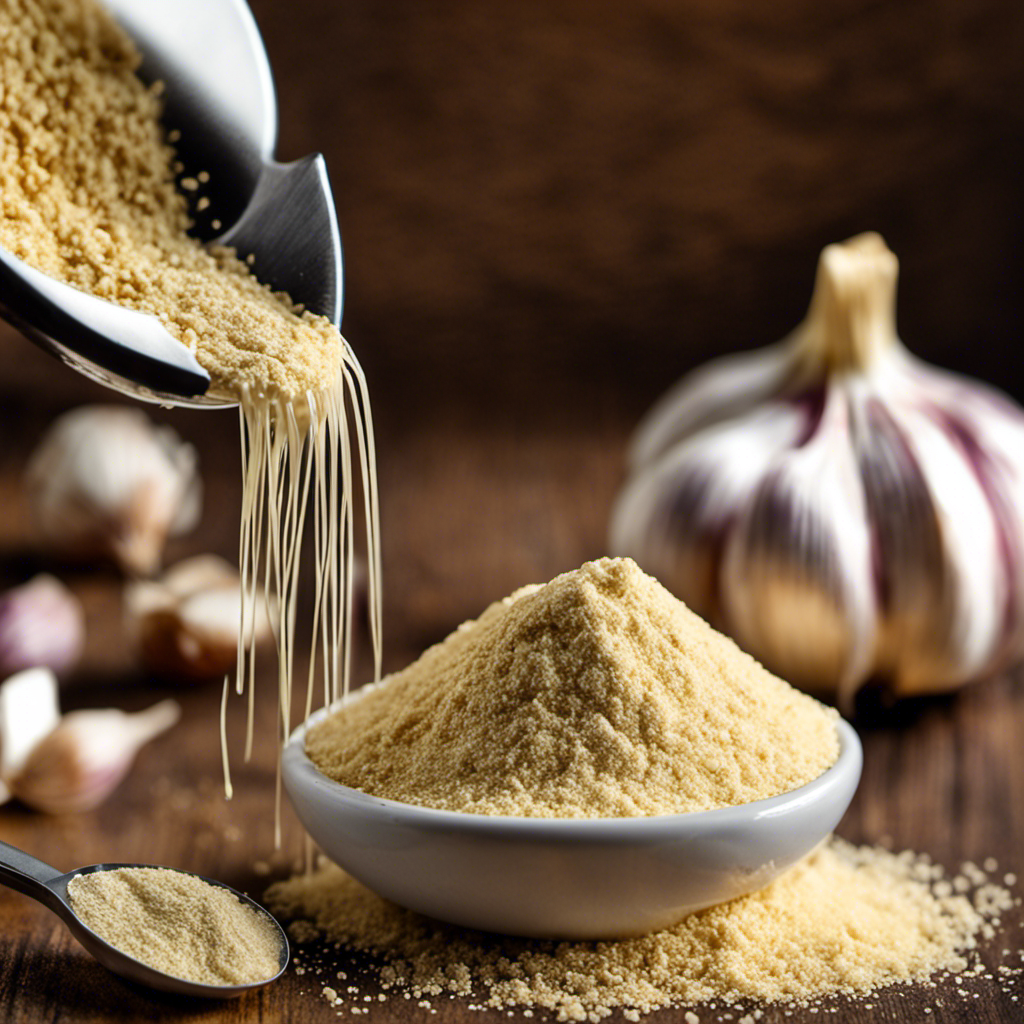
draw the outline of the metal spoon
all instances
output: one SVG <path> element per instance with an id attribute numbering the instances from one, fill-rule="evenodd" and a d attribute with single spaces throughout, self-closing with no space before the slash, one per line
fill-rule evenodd
<path id="1" fill-rule="evenodd" d="M 204 998 L 230 998 L 261 987 L 275 980 L 284 972 L 289 961 L 289 948 L 286 936 L 274 918 L 255 901 L 218 881 L 200 876 L 195 876 L 212 885 L 226 889 L 272 922 L 279 933 L 280 951 L 279 971 L 270 978 L 254 983 L 238 985 L 211 985 L 191 981 L 166 974 L 122 952 L 104 940 L 84 924 L 72 909 L 67 892 L 68 884 L 75 876 L 120 868 L 146 866 L 131 864 L 98 864 L 63 873 L 7 843 L 0 842 L 0 882 L 21 893 L 35 899 L 60 916 L 81 945 L 109 970 L 127 980 L 155 989 L 180 995 Z"/>
<path id="2" fill-rule="evenodd" d="M 210 174 L 202 193 L 211 203 L 202 211 L 193 206 L 194 235 L 203 241 L 233 246 L 244 257 L 252 255 L 258 279 L 338 324 L 342 308 L 342 252 L 334 204 L 323 156 L 315 154 L 286 165 L 273 161 L 277 127 L 276 103 L 269 64 L 256 24 L 244 0 L 106 0 L 107 6 L 143 52 L 142 78 L 166 83 L 164 126 L 182 133 L 176 147 L 184 178 Z M 138 399 L 178 405 L 227 405 L 235 403 L 205 395 L 211 379 L 184 345 L 175 340 L 154 317 L 122 308 L 79 291 L 39 273 L 0 247 L 0 315 L 38 344 L 90 378 Z"/>

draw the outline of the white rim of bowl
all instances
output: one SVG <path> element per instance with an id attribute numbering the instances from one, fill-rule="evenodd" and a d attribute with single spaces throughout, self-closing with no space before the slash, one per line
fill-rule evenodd
<path id="1" fill-rule="evenodd" d="M 551 818 L 487 815 L 420 806 L 375 796 L 339 783 L 320 772 L 305 753 L 304 740 L 307 730 L 361 693 L 361 689 L 316 712 L 291 732 L 281 758 L 297 760 L 297 770 L 312 776 L 314 783 L 364 813 L 373 809 L 402 816 L 403 823 L 441 829 L 445 828 L 496 835 L 503 833 L 557 835 L 563 833 L 579 837 L 585 832 L 591 838 L 621 838 L 625 841 L 637 841 L 639 833 L 670 830 L 726 829 L 766 818 L 784 816 L 824 802 L 854 778 L 843 814 L 859 784 L 863 755 L 859 737 L 851 725 L 840 716 L 835 721 L 840 747 L 836 761 L 814 780 L 786 793 L 744 804 L 708 810 L 659 815 L 601 818 Z"/>

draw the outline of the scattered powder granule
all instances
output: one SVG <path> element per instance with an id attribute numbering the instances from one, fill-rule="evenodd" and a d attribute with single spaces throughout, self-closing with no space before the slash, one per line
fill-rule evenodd
<path id="1" fill-rule="evenodd" d="M 811 782 L 839 756 L 835 713 L 768 672 L 627 559 L 604 558 L 560 576 L 544 586 L 529 586 L 490 606 L 478 620 L 465 624 L 406 669 L 369 690 L 310 730 L 305 749 L 317 768 L 334 780 L 377 796 L 448 810 L 535 817 L 585 818 L 653 815 L 711 809 L 771 797 Z"/>
<path id="2" fill-rule="evenodd" d="M 976 909 L 969 898 L 958 895 L 936 896 L 934 874 L 921 877 L 919 856 L 831 840 L 764 890 L 690 916 L 672 928 L 640 938 L 597 942 L 529 941 L 469 931 L 428 919 L 380 899 L 333 865 L 270 886 L 265 898 L 275 914 L 308 920 L 326 940 L 375 957 L 381 986 L 421 998 L 445 993 L 471 997 L 476 1007 L 543 1009 L 560 1020 L 599 1021 L 617 1009 L 646 1013 L 669 1006 L 734 1008 L 759 1020 L 754 1004 L 805 1005 L 829 996 L 858 997 L 893 984 L 924 982 L 941 972 L 965 972 L 991 901 Z"/>
<path id="3" fill-rule="evenodd" d="M 175 160 L 160 125 L 160 88 L 146 86 L 135 74 L 141 60 L 133 42 L 96 0 L 6 0 L 0 7 L 0 244 L 19 259 L 55 279 L 125 307 L 155 315 L 175 338 L 191 349 L 212 378 L 212 391 L 236 396 L 243 383 L 256 392 L 294 396 L 335 387 L 344 343 L 337 329 L 324 318 L 300 311 L 289 299 L 262 286 L 230 249 L 206 249 L 185 233 L 189 223 L 185 198 L 174 188 Z M 186 177 L 181 187 L 194 191 L 200 182 Z"/>
<path id="4" fill-rule="evenodd" d="M 211 985 L 240 985 L 266 981 L 280 970 L 281 943 L 278 929 L 269 916 L 240 901 L 232 892 L 189 874 L 165 868 L 120 868 L 75 876 L 67 886 L 71 905 L 79 919 L 109 944 L 140 961 L 174 977 Z"/>

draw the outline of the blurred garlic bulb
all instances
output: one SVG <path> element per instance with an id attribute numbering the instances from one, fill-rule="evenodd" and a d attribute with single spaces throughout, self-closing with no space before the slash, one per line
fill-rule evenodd
<path id="1" fill-rule="evenodd" d="M 680 381 L 650 412 L 633 440 L 630 478 L 614 509 L 610 534 L 612 553 L 632 556 L 690 605 L 781 675 L 811 690 L 834 695 L 845 705 L 869 678 L 887 682 L 898 695 L 948 690 L 998 669 L 1024 653 L 1024 412 L 1002 394 L 971 380 L 927 366 L 906 351 L 895 332 L 896 258 L 877 234 L 865 234 L 822 251 L 809 315 L 785 341 L 763 350 L 717 360 Z"/>
<path id="2" fill-rule="evenodd" d="M 67 587 L 53 576 L 40 574 L 24 584 L 0 595 L 0 678 L 30 667 L 45 666 L 60 674 L 73 667 L 81 655 L 85 634 L 84 614 L 80 601 Z"/>
<path id="3" fill-rule="evenodd" d="M 134 637 L 143 665 L 155 674 L 195 679 L 222 677 L 236 666 L 241 629 L 242 591 L 238 573 L 228 562 L 214 555 L 202 555 L 177 563 L 157 581 L 138 581 L 128 585 L 125 599 L 129 633 Z M 271 619 L 261 590 L 247 604 L 246 645 L 265 641 L 272 636 Z"/>
<path id="4" fill-rule="evenodd" d="M 145 575 L 158 569 L 167 536 L 189 531 L 198 521 L 201 507 L 201 489 L 194 450 L 169 427 L 155 425 L 141 410 L 124 406 L 83 406 L 60 417 L 52 426 L 29 461 L 27 479 L 35 525 L 44 541 L 58 550 L 85 556 L 112 557 L 126 572 Z"/>
<path id="5" fill-rule="evenodd" d="M 115 709 L 75 711 L 64 715 L 55 728 L 31 749 L 19 770 L 7 781 L 11 794 L 32 808 L 53 814 L 70 813 L 89 810 L 103 802 L 125 777 L 141 747 L 176 723 L 180 715 L 180 708 L 174 700 L 165 700 L 142 712 L 128 713 Z"/>

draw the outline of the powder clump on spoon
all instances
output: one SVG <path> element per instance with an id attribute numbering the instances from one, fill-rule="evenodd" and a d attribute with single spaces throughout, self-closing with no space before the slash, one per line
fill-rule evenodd
<path id="1" fill-rule="evenodd" d="M 160 126 L 161 88 L 144 84 L 135 74 L 142 60 L 133 42 L 105 8 L 94 0 L 7 0 L 0 19 L 0 245 L 28 265 L 57 280 L 124 307 L 156 316 L 171 335 L 188 347 L 212 377 L 212 393 L 237 397 L 242 384 L 257 392 L 303 398 L 307 390 L 333 390 L 345 345 L 336 327 L 324 318 L 301 311 L 288 297 L 263 286 L 230 248 L 206 248 L 185 233 L 190 224 L 185 197 L 174 187 L 174 155 Z"/>
<path id="2" fill-rule="evenodd" d="M 72 909 L 84 924 L 115 948 L 168 975 L 203 984 L 228 986 L 258 983 L 274 977 L 280 969 L 281 942 L 278 929 L 269 916 L 240 901 L 231 891 L 192 875 L 166 868 L 116 868 L 75 876 L 67 886 Z"/>
<path id="3" fill-rule="evenodd" d="M 769 798 L 811 782 L 835 762 L 839 752 L 834 712 L 774 676 L 702 620 L 629 559 L 604 558 L 560 576 L 543 586 L 529 586 L 490 606 L 479 619 L 465 624 L 411 665 L 360 696 L 308 731 L 306 750 L 316 767 L 330 778 L 373 795 L 424 806 L 483 814 L 567 818 L 646 816 L 713 809 Z"/>

